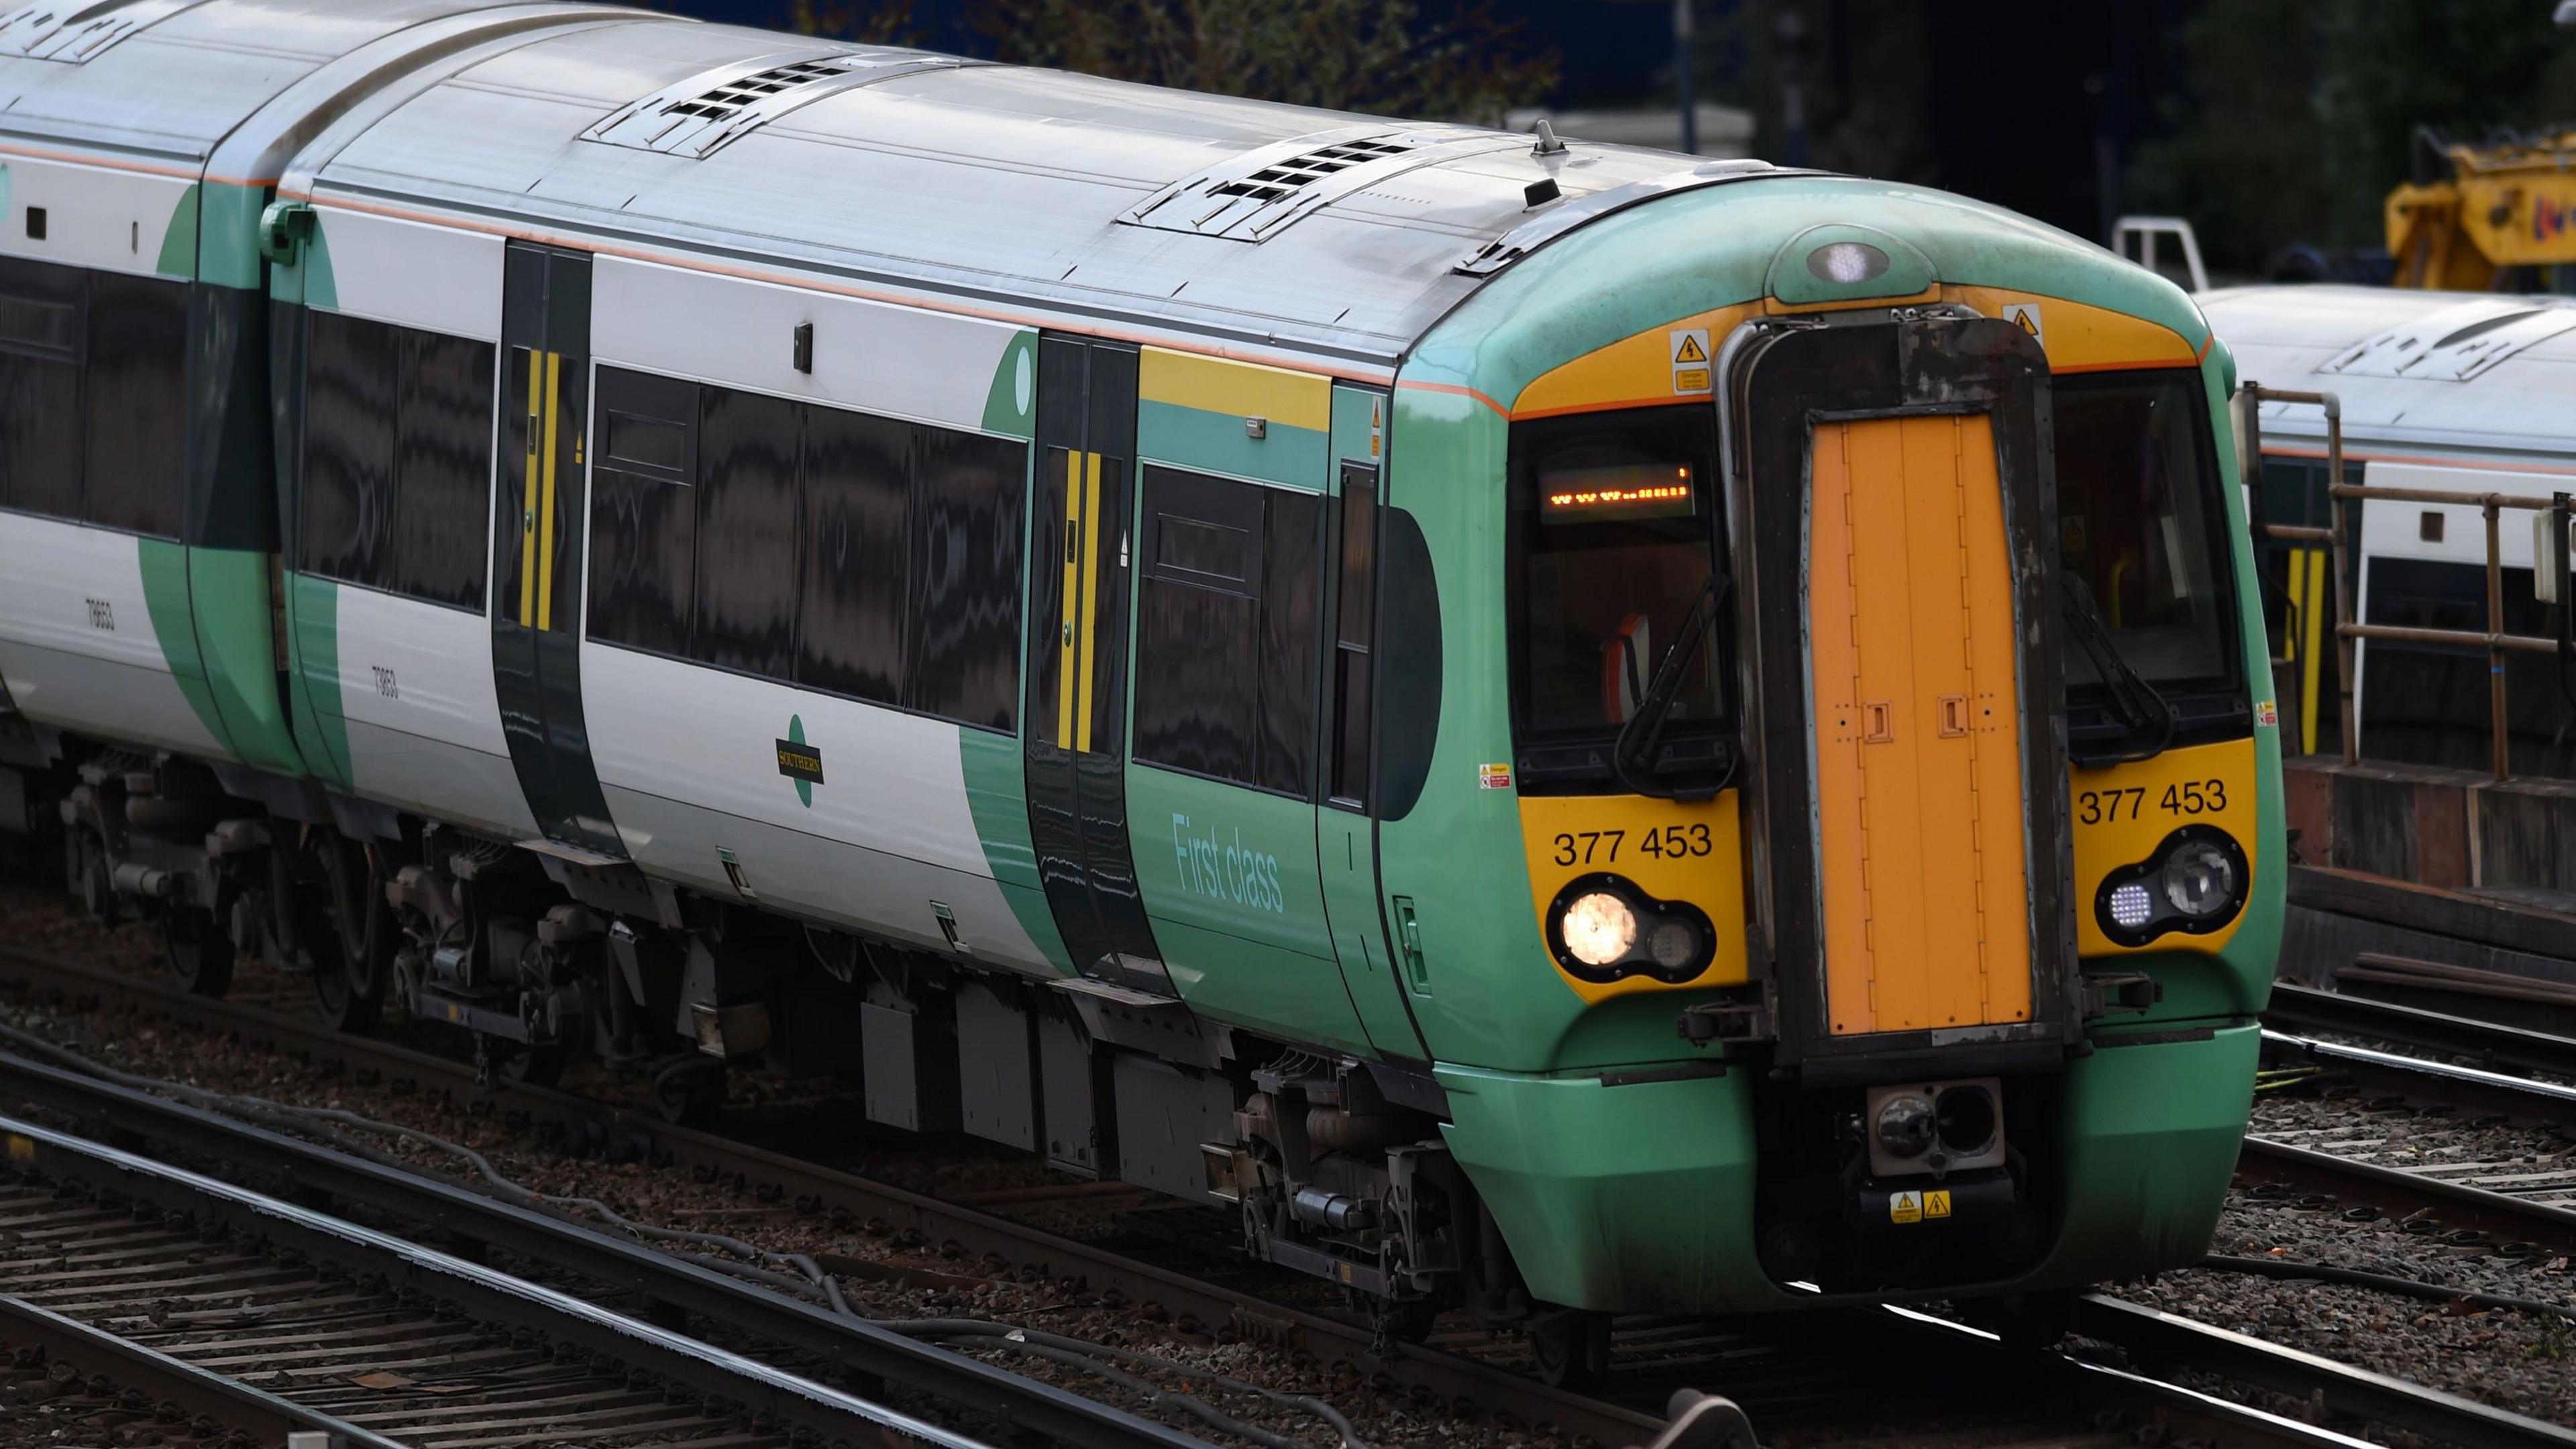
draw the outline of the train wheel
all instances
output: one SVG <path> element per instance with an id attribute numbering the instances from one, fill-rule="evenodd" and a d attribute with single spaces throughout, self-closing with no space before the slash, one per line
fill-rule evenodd
<path id="1" fill-rule="evenodd" d="M 1575 1309 L 1541 1309 L 1533 1317 L 1527 1330 L 1538 1376 L 1552 1388 L 1581 1389 L 1598 1383 L 1608 1372 L 1611 1320 L 1607 1314 Z"/>
<path id="2" fill-rule="evenodd" d="M 314 930 L 306 934 L 319 1014 L 330 1029 L 355 1034 L 371 1034 L 379 1023 L 397 932 L 371 856 L 365 849 L 336 836 L 326 838 L 318 849 L 322 873 L 320 906 L 328 912 L 328 930 Z"/>
<path id="3" fill-rule="evenodd" d="M 190 993 L 219 998 L 227 993 L 234 971 L 236 950 L 214 913 L 194 907 L 174 907 L 162 913 L 161 923 L 166 959 L 175 980 Z"/>
<path id="4" fill-rule="evenodd" d="M 119 911 L 113 888 L 110 869 L 104 845 L 93 832 L 84 829 L 79 836 L 76 865 L 71 885 L 80 906 L 101 925 L 117 924 Z"/>
<path id="5" fill-rule="evenodd" d="M 566 1061 L 566 1050 L 559 1044 L 536 1044 L 496 1041 L 490 1046 L 493 1069 L 502 1080 L 510 1084 L 549 1088 L 559 1080 Z"/>
<path id="6" fill-rule="evenodd" d="M 712 1118 L 723 1102 L 725 1084 L 723 1063 L 706 1059 L 684 1059 L 656 1073 L 651 1089 L 657 1114 L 674 1125 L 702 1125 Z"/>

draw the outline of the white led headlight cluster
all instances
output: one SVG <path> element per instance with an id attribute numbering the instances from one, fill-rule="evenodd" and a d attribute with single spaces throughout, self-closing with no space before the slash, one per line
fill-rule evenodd
<path id="1" fill-rule="evenodd" d="M 2191 825 L 2172 832 L 2146 860 L 2109 872 L 2096 892 L 2097 923 L 2109 939 L 2123 946 L 2139 946 L 2168 933 L 2206 934 L 2221 929 L 2235 919 L 2246 899 L 2251 874 L 2243 850 L 2229 834 L 2212 826 Z"/>

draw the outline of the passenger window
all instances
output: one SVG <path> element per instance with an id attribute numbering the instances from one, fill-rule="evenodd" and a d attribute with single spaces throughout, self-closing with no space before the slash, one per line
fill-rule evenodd
<path id="1" fill-rule="evenodd" d="M 305 411 L 304 458 L 300 507 L 300 568 L 338 580 L 373 587 L 385 585 L 393 506 L 393 465 L 398 368 L 392 327 L 333 313 L 310 314 Z"/>
<path id="2" fill-rule="evenodd" d="M 1293 795 L 1310 793 L 1319 567 L 1320 499 L 1149 464 L 1145 470 L 1145 531 L 1137 642 L 1135 755 L 1138 760 Z"/>
<path id="3" fill-rule="evenodd" d="M 1341 476 L 1339 573 L 1334 658 L 1334 711 L 1329 733 L 1330 798 L 1356 805 L 1366 804 L 1370 761 L 1372 617 L 1376 579 L 1375 557 L 1377 472 L 1374 468 L 1345 464 Z"/>
<path id="4" fill-rule="evenodd" d="M 187 338 L 187 282 L 99 272 L 89 275 L 85 387 L 84 518 L 89 522 L 151 536 L 177 538 L 182 526 L 187 406 L 183 380 Z"/>
<path id="5" fill-rule="evenodd" d="M 799 407 L 783 399 L 705 386 L 700 390 L 697 587 L 689 656 L 704 662 L 782 680 L 790 676 L 797 588 L 798 493 L 796 475 Z"/>
<path id="6" fill-rule="evenodd" d="M 588 633 L 594 639 L 674 656 L 687 654 L 693 597 L 697 526 L 693 480 L 698 387 L 694 384 L 602 366 L 596 382 L 601 438 L 593 474 L 593 510 L 589 568 Z"/>
<path id="7" fill-rule="evenodd" d="M 451 607 L 479 610 L 485 601 L 484 504 L 490 481 L 494 345 L 326 312 L 309 313 L 298 569 Z"/>
<path id="8" fill-rule="evenodd" d="M 489 342 L 398 328 L 398 404 L 394 434 L 395 505 L 391 544 L 392 564 L 387 586 L 410 597 L 478 611 L 483 607 L 486 572 L 484 514 L 490 479 L 495 345 Z"/>
<path id="9" fill-rule="evenodd" d="M 900 704 L 906 673 L 906 610 L 909 597 L 907 538 L 913 426 L 902 422 L 833 409 L 809 408 L 802 454 L 807 526 L 801 634 L 796 672 L 799 684 L 888 704 Z"/>
<path id="10" fill-rule="evenodd" d="M 81 360 L 86 331 L 82 318 L 87 279 L 78 269 L 45 263 L 0 258 L 0 506 L 71 520 L 81 512 Z"/>
<path id="11" fill-rule="evenodd" d="M 1027 489 L 1027 449 L 1023 443 L 942 429 L 922 428 L 915 457 L 918 489 L 913 509 L 921 611 L 913 703 L 924 712 L 959 722 L 1006 731 L 1013 727 L 1018 684 L 1024 500 Z"/>

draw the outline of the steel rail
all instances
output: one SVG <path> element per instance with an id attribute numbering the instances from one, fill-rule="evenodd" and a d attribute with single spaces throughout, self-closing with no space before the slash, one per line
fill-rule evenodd
<path id="1" fill-rule="evenodd" d="M 309 1432 L 327 1434 L 337 1449 L 411 1449 L 403 1444 L 301 1404 L 7 1294 L 0 1294 L 0 1345 L 42 1351 L 49 1361 L 68 1363 L 79 1373 L 104 1377 L 116 1385 L 140 1391 L 187 1414 L 200 1417 L 273 1444 L 287 1444 L 290 1433 Z"/>
<path id="2" fill-rule="evenodd" d="M 11 1162 L 174 1212 L 214 1218 L 267 1241 L 356 1273 L 376 1275 L 463 1309 L 478 1320 L 536 1328 L 554 1340 L 666 1378 L 731 1404 L 824 1434 L 948 1449 L 991 1449 L 983 1440 L 934 1425 L 845 1391 L 606 1309 L 590 1301 L 292 1203 L 96 1141 L 0 1115 L 0 1128 Z M 259 1158 L 265 1131 L 247 1127 L 228 1144 Z M 1167 1432 L 1133 1437 L 1129 1443 L 1205 1445 Z M 92 1082 L 107 1092 L 135 1096 L 109 1084 Z"/>
<path id="3" fill-rule="evenodd" d="M 554 1125 L 585 1126 L 603 1121 L 648 1136 L 680 1169 L 708 1169 L 779 1200 L 837 1207 L 976 1257 L 991 1254 L 1054 1279 L 1079 1278 L 1096 1291 L 1114 1286 L 1131 1299 L 1159 1305 L 1173 1317 L 1262 1339 L 1458 1405 L 1614 1445 L 1649 1442 L 1665 1427 L 1664 1420 L 1449 1352 L 1410 1346 L 1391 1359 L 1377 1356 L 1367 1329 L 1280 1304 L 966 1207 L 553 1089 L 478 1084 L 472 1066 L 398 1045 L 339 1033 L 280 1012 L 194 995 L 161 983 L 27 949 L 0 944 L 0 981 L 34 989 L 83 992 L 199 1028 L 237 1034 L 245 1043 L 451 1093 L 458 1101 L 492 1100 Z"/>
<path id="4" fill-rule="evenodd" d="M 295 1183 L 301 1190 L 371 1207 L 425 1232 L 442 1232 L 506 1251 L 793 1348 L 813 1352 L 845 1371 L 920 1391 L 947 1403 L 1004 1418 L 1017 1430 L 1083 1449 L 1207 1449 L 1205 1440 L 1060 1388 L 770 1290 L 622 1237 L 477 1193 L 454 1183 L 366 1160 L 208 1111 L 7 1053 L 0 1053 L 0 1095 Z M 797 1408 L 793 1393 L 777 1397 L 781 1413 Z"/>
<path id="5" fill-rule="evenodd" d="M 2276 981 L 2263 1016 L 2286 1024 L 2373 1038 L 2457 1054 L 2516 1071 L 2539 1071 L 2576 1080 L 2576 1039 L 2377 999 Z"/>
<path id="6" fill-rule="evenodd" d="M 2251 1136 L 2243 1140 L 2238 1170 L 2250 1177 L 2303 1187 L 2322 1193 L 2349 1196 L 2404 1216 L 2430 1212 L 2446 1222 L 2477 1229 L 2510 1240 L 2528 1239 L 2562 1252 L 2576 1252 L 2576 1211 Z"/>
<path id="7" fill-rule="evenodd" d="M 2311 1402 L 2321 1401 L 2332 1412 L 2466 1446 L 2524 1446 L 2528 1449 L 2576 1449 L 2576 1428 L 2555 1425 L 2455 1395 L 2105 1295 L 2085 1294 L 2078 1296 L 2073 1327 L 2078 1334 L 2117 1344 L 2146 1361 L 2188 1365 Z"/>
<path id="8" fill-rule="evenodd" d="M 2314 1064 L 2340 1067 L 2400 1091 L 2480 1111 L 2512 1116 L 2537 1114 L 2562 1119 L 2576 1112 L 2576 1087 L 2374 1049 L 2318 1040 L 2265 1027 L 2261 1035 L 2266 1058 L 2301 1060 Z"/>

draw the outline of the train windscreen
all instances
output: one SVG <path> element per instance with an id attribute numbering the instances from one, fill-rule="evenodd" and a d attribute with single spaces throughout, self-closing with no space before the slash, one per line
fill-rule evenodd
<path id="1" fill-rule="evenodd" d="M 2234 682 L 2236 657 L 2221 486 L 2200 373 L 2174 369 L 2058 378 L 2053 385 L 2061 572 L 2068 610 L 2134 674 L 2162 692 L 2226 688 Z M 2086 648 L 2069 648 L 2065 664 L 2070 690 L 2105 686 L 2104 663 Z"/>
<path id="2" fill-rule="evenodd" d="M 1712 572 L 1717 500 L 1712 420 L 1706 408 L 1632 409 L 1517 424 L 1513 430 L 1510 593 L 1515 650 L 1513 689 L 1524 762 L 1544 776 L 1552 759 L 1574 774 L 1607 773 L 1602 748 L 1633 718 L 1669 654 L 1681 667 L 1665 725 L 1674 734 L 1721 723 L 1726 715 L 1719 624 L 1724 600 L 1701 601 Z M 1703 636 L 1685 649 L 1685 630 Z"/>

